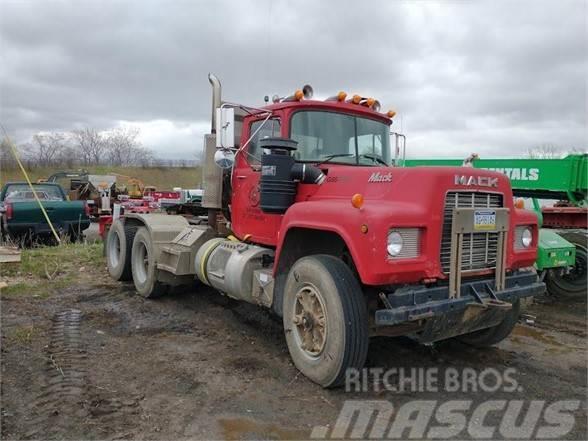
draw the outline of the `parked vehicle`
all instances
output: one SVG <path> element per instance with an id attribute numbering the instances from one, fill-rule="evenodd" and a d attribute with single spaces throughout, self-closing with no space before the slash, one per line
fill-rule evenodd
<path id="1" fill-rule="evenodd" d="M 70 200 L 78 200 L 85 201 L 90 205 L 91 216 L 95 219 L 102 215 L 107 215 L 111 213 L 112 199 L 118 197 L 118 192 L 116 186 L 116 176 L 112 175 L 98 175 L 90 174 L 85 170 L 77 171 L 60 171 L 55 173 L 48 178 L 43 182 L 58 183 L 64 187 L 69 189 L 67 195 Z M 66 186 L 63 181 L 68 181 Z"/>
<path id="2" fill-rule="evenodd" d="M 30 241 L 52 235 L 50 227 L 29 185 L 25 182 L 12 182 L 4 185 L 0 193 L 0 206 L 2 235 L 20 240 L 24 239 Z M 60 234 L 68 236 L 73 242 L 82 237 L 82 232 L 90 226 L 90 208 L 85 201 L 69 201 L 60 185 L 46 182 L 33 184 L 36 193 L 55 229 Z"/>
<path id="3" fill-rule="evenodd" d="M 474 346 L 490 346 L 509 336 L 519 316 L 520 299 L 545 292 L 532 265 L 536 259 L 538 234 L 537 217 L 532 211 L 514 208 L 510 183 L 504 174 L 470 168 L 395 168 L 389 133 L 394 112 L 380 113 L 378 100 L 355 95 L 349 99 L 343 92 L 324 101 L 313 100 L 310 85 L 285 98 L 275 97 L 272 104 L 259 108 L 221 102 L 220 81 L 210 74 L 213 91 L 212 133 L 205 136 L 203 206 L 208 209 L 208 225 L 191 225 L 184 217 L 164 214 L 127 214 L 112 225 L 105 244 L 109 274 L 117 280 L 133 280 L 137 292 L 149 298 L 165 294 L 170 286 L 194 283 L 194 278 L 228 296 L 267 307 L 282 317 L 286 341 L 294 364 L 307 377 L 326 388 L 342 384 L 347 369 L 363 367 L 371 335 L 407 335 L 424 344 L 455 337 Z"/>

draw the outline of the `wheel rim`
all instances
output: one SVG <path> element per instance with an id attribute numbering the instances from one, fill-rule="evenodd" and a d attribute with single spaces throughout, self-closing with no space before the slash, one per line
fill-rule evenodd
<path id="1" fill-rule="evenodd" d="M 307 284 L 298 291 L 295 298 L 295 305 L 292 318 L 293 328 L 295 339 L 298 346 L 306 355 L 312 358 L 317 358 L 322 352 L 325 346 L 327 334 L 327 318 L 325 312 L 324 302 L 320 293 L 313 285 Z"/>
<path id="2" fill-rule="evenodd" d="M 120 256 L 121 248 L 120 239 L 118 234 L 114 234 L 109 242 L 108 253 L 109 259 L 112 267 L 117 267 L 120 261 Z"/>
<path id="3" fill-rule="evenodd" d="M 149 266 L 149 258 L 148 251 L 144 242 L 140 242 L 137 248 L 135 256 L 135 275 L 138 283 L 142 284 L 146 282 Z"/>

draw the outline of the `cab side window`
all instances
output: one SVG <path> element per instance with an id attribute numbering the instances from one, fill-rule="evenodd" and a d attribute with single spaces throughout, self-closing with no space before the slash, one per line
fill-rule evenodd
<path id="1" fill-rule="evenodd" d="M 248 159 L 249 161 L 257 164 L 261 162 L 261 156 L 263 152 L 259 145 L 259 141 L 264 138 L 271 137 L 280 137 L 280 119 L 271 119 L 265 122 L 262 120 L 254 121 L 250 127 L 250 136 L 255 133 L 250 142 Z"/>

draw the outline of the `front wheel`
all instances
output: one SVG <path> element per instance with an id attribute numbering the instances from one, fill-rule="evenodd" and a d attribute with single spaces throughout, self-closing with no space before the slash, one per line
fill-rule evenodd
<path id="1" fill-rule="evenodd" d="M 513 304 L 511 309 L 503 321 L 495 326 L 459 336 L 457 339 L 472 346 L 479 347 L 488 347 L 496 344 L 508 337 L 514 328 L 518 320 L 520 313 L 520 301 L 516 300 Z"/>
<path id="2" fill-rule="evenodd" d="M 335 387 L 343 384 L 346 370 L 350 368 L 360 369 L 364 365 L 368 348 L 368 321 L 367 308 L 360 285 L 350 269 L 340 259 L 326 255 L 315 255 L 299 259 L 291 269 L 287 278 L 283 299 L 283 321 L 287 344 L 294 364 L 308 378 L 324 387 Z"/>
<path id="3" fill-rule="evenodd" d="M 132 277 L 137 292 L 146 298 L 153 298 L 158 297 L 167 293 L 169 286 L 162 283 L 157 280 L 157 276 L 155 256 L 155 252 L 152 239 L 147 228 L 141 226 L 137 230 L 133 240 L 131 261 Z"/>

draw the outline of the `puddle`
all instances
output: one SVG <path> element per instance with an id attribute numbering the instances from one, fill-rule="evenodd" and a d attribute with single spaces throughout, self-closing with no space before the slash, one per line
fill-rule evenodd
<path id="1" fill-rule="evenodd" d="M 290 429 L 286 429 L 270 423 L 265 423 L 243 418 L 235 418 L 233 419 L 219 419 L 218 421 L 221 427 L 223 434 L 225 440 L 286 440 L 307 439 L 309 435 L 308 431 Z"/>
<path id="2" fill-rule="evenodd" d="M 552 336 L 538 329 L 525 326 L 516 326 L 512 332 L 511 337 L 511 341 L 518 344 L 524 344 L 520 337 L 529 338 L 548 346 L 545 351 L 549 353 L 555 353 L 570 352 L 578 350 L 583 350 L 583 348 L 568 345 Z"/>

